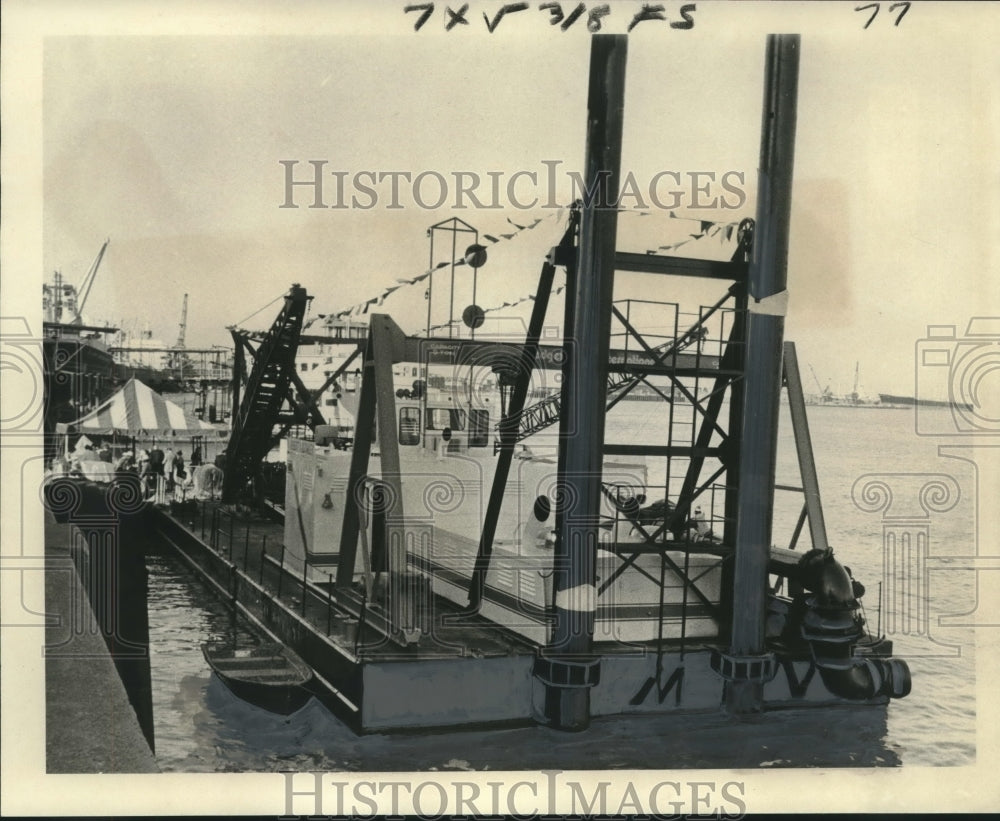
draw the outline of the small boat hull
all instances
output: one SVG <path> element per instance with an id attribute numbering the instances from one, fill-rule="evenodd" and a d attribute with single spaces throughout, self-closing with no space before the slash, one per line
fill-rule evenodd
<path id="1" fill-rule="evenodd" d="M 312 696 L 308 686 L 312 678 L 312 669 L 289 649 L 279 644 L 267 644 L 252 648 L 237 649 L 229 644 L 203 644 L 203 655 L 213 671 L 233 694 L 242 700 L 273 713 L 289 715 L 302 708 Z"/>

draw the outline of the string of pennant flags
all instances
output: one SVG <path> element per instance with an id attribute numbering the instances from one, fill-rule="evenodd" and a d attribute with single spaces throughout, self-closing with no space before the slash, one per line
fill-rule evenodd
<path id="1" fill-rule="evenodd" d="M 435 271 L 452 266 L 457 267 L 470 265 L 470 260 L 467 255 L 457 259 L 440 261 L 417 276 L 397 278 L 395 284 L 384 289 L 377 295 L 335 313 L 335 317 L 340 318 L 360 314 L 367 314 L 372 305 L 381 306 L 386 298 L 401 288 L 417 284 L 430 278 Z M 544 218 L 536 218 L 531 223 L 519 224 L 508 217 L 507 222 L 515 229 L 511 232 L 492 234 L 483 234 L 482 238 L 490 243 L 495 244 L 512 240 L 522 232 L 532 230 L 540 224 Z M 558 218 L 562 211 L 561 208 L 559 214 L 553 215 Z"/>
<path id="2" fill-rule="evenodd" d="M 458 259 L 441 261 L 416 276 L 397 278 L 394 284 L 385 288 L 378 294 L 333 314 L 337 318 L 367 314 L 372 306 L 382 306 L 386 298 L 400 289 L 426 281 L 438 270 L 452 266 L 458 267 L 471 265 L 470 255 Z M 722 244 L 731 241 L 740 221 L 723 222 L 680 216 L 673 211 L 668 211 L 669 217 L 681 221 L 698 222 L 698 231 L 689 233 L 684 239 L 645 251 L 651 255 L 666 251 L 672 251 L 706 237 L 717 237 Z M 508 217 L 506 221 L 514 230 L 509 232 L 485 233 L 481 235 L 483 240 L 493 245 L 510 241 L 526 231 L 532 230 L 549 217 L 540 217 L 522 224 Z M 517 306 L 535 299 L 535 295 L 528 295 L 514 301 L 483 309 L 483 314 Z M 624 213 L 643 217 L 650 216 L 652 212 L 627 209 L 618 209 Z M 563 207 L 550 216 L 560 223 L 567 207 Z M 450 323 L 443 323 L 429 328 L 435 330 L 447 327 Z M 326 317 L 330 314 L 319 314 L 307 324 Z M 553 293 L 560 294 L 566 286 L 558 286 Z"/>
<path id="3" fill-rule="evenodd" d="M 740 220 L 729 222 L 719 222 L 686 217 L 678 217 L 674 211 L 669 211 L 669 218 L 699 223 L 699 231 L 695 233 L 690 233 L 687 238 L 670 244 L 659 246 L 655 249 L 650 249 L 645 252 L 650 255 L 656 254 L 662 251 L 671 251 L 695 241 L 707 237 L 713 237 L 718 236 L 722 245 L 730 241 L 739 224 Z M 649 216 L 649 211 L 637 212 L 639 216 Z"/>

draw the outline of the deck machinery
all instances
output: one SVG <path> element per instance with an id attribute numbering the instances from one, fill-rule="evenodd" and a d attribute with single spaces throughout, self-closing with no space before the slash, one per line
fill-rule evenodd
<path id="1" fill-rule="evenodd" d="M 526 716 L 559 729 L 583 730 L 593 714 L 725 705 L 734 712 L 758 711 L 768 703 L 849 701 L 881 703 L 909 692 L 909 672 L 883 639 L 857 648 L 865 632 L 857 601 L 863 589 L 833 557 L 826 536 L 794 346 L 783 337 L 799 38 L 782 35 L 768 38 L 757 219 L 741 222 L 732 259 L 717 261 L 628 252 L 615 247 L 627 37 L 601 34 L 592 39 L 585 174 L 587 198 L 574 205 L 565 234 L 543 262 L 524 344 L 467 339 L 406 336 L 387 314 L 372 314 L 367 338 L 359 342 L 361 378 L 351 452 L 326 448 L 314 400 L 302 403 L 291 417 L 281 403 L 295 406 L 294 357 L 306 292 L 294 285 L 274 328 L 260 343 L 231 439 L 225 499 L 233 502 L 282 427 L 305 417 L 317 433 L 313 441 L 289 443 L 285 535 L 291 570 L 378 639 L 343 651 L 362 669 L 366 659 L 425 661 L 456 688 L 438 715 L 414 706 L 385 721 L 412 727 Z M 405 397 L 395 389 L 392 367 L 405 361 L 423 369 L 488 367 L 497 375 L 502 398 L 496 417 L 427 390 Z M 803 508 L 787 550 L 771 547 L 779 399 L 787 387 L 802 480 Z M 716 281 L 719 298 L 691 313 L 674 304 L 615 298 L 615 272 Z M 639 386 L 657 401 L 662 420 L 650 429 L 660 441 L 619 441 L 613 415 Z M 531 708 L 499 709 L 495 699 L 514 698 L 513 690 L 475 698 L 475 659 L 493 655 L 511 660 L 500 678 L 531 690 Z M 543 326 L 557 268 L 567 277 L 562 345 L 542 344 Z M 526 458 L 523 445 L 557 424 L 555 457 Z M 559 391 L 529 403 L 532 376 L 547 369 L 561 374 Z M 454 506 L 427 500 L 440 477 L 450 477 L 449 499 L 475 494 L 481 502 Z M 807 521 L 813 549 L 793 551 Z M 640 318 L 653 312 L 657 331 L 644 331 Z M 237 338 L 237 383 L 240 377 L 244 341 Z M 769 584 L 769 576 L 788 586 L 785 597 Z M 414 679 L 398 665 L 399 687 Z M 487 645 L 462 644 L 473 633 Z M 432 667 L 446 658 L 460 667 Z M 345 677 L 338 695 L 351 692 Z"/>

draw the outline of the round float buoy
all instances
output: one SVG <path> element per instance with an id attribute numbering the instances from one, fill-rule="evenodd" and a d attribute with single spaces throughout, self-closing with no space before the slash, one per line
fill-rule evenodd
<path id="1" fill-rule="evenodd" d="M 487 252 L 484 246 L 477 244 L 473 244 L 466 249 L 464 257 L 466 264 L 473 268 L 479 268 L 486 262 L 487 256 Z"/>
<path id="2" fill-rule="evenodd" d="M 485 318 L 485 313 L 482 308 L 473 304 L 465 308 L 463 312 L 462 317 L 464 324 L 471 329 L 477 329 L 483 325 Z"/>

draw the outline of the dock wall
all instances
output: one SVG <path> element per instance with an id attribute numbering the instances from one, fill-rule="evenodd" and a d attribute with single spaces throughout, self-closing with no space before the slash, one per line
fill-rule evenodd
<path id="1" fill-rule="evenodd" d="M 82 595 L 72 600 L 69 628 L 74 636 L 93 630 L 104 642 L 103 654 L 112 662 L 149 750 L 155 752 L 147 600 L 147 575 L 144 549 L 145 529 L 148 525 L 148 512 L 130 476 L 103 486 L 78 480 L 58 479 L 47 485 L 45 493 L 47 509 L 46 545 L 65 557 L 75 571 Z M 60 653 L 60 648 L 49 648 L 47 654 Z"/>
<path id="2" fill-rule="evenodd" d="M 117 658 L 107 642 L 107 613 L 114 610 L 107 595 L 96 608 L 74 560 L 87 553 L 87 536 L 61 513 L 61 523 L 48 511 L 45 524 L 45 604 L 47 621 L 45 644 L 46 736 L 46 768 L 48 773 L 158 773 L 152 745 L 152 708 L 147 645 L 136 648 L 146 654 L 122 657 L 121 632 L 116 642 Z M 96 592 L 96 574 L 91 574 L 90 589 Z M 135 705 L 138 701 L 144 717 L 141 721 Z M 98 612 L 104 612 L 104 627 L 99 623 Z M 132 642 L 136 638 L 134 630 L 126 632 Z"/>

